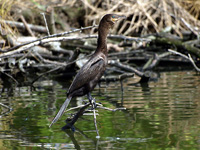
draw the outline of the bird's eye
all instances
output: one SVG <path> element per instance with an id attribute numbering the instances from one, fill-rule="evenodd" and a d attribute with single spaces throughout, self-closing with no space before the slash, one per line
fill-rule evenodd
<path id="1" fill-rule="evenodd" d="M 116 18 L 115 14 L 114 16 L 113 14 L 112 18 Z"/>

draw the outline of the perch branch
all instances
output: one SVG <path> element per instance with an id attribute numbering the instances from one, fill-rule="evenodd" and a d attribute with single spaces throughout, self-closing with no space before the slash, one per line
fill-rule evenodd
<path id="1" fill-rule="evenodd" d="M 91 104 L 89 103 L 86 104 L 82 107 L 80 109 L 74 116 L 72 119 L 67 119 L 66 122 L 68 124 L 61 128 L 64 129 L 70 129 L 70 127 L 73 131 L 73 126 L 74 124 L 78 119 L 80 117 L 84 114 L 84 110 Z"/>
<path id="2" fill-rule="evenodd" d="M 73 116 L 72 118 L 68 118 L 66 121 L 67 125 L 66 124 L 63 128 L 62 126 L 62 129 L 68 129 L 72 128 L 70 129 L 74 130 L 74 125 L 75 123 L 78 119 L 80 117 L 86 112 L 88 111 L 86 110 L 85 112 L 85 109 L 89 107 L 91 105 L 93 105 L 93 102 L 91 103 L 87 103 L 84 105 L 82 105 L 68 109 L 67 111 L 68 111 L 80 108 L 78 112 L 74 115 Z M 116 112 L 114 111 L 121 110 L 126 110 L 126 108 L 119 108 L 113 109 L 105 107 L 102 106 L 102 104 L 96 103 L 97 107 L 95 108 L 98 108 L 111 111 Z M 95 126 L 97 134 L 96 138 L 100 138 L 97 126 L 96 119 L 96 114 L 95 109 L 93 109 L 93 113 L 94 117 Z M 95 106 L 92 106 L 92 107 L 93 108 Z"/>

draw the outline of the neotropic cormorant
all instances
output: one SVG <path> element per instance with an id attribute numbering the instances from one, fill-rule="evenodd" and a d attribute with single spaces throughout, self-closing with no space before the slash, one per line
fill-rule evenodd
<path id="1" fill-rule="evenodd" d="M 92 91 L 104 73 L 105 70 L 107 65 L 107 57 L 108 53 L 107 48 L 107 43 L 106 41 L 109 31 L 118 19 L 125 18 L 125 16 L 122 16 L 114 14 L 106 14 L 101 20 L 98 29 L 98 33 L 97 48 L 95 52 L 87 62 L 82 67 L 76 75 L 67 93 L 67 98 L 61 107 L 59 111 L 55 117 L 50 125 L 50 127 L 61 117 L 69 103 L 72 98 L 78 96 L 82 96 L 87 94 L 87 96 L 90 102 L 91 102 L 93 98 L 92 97 L 90 92 Z"/>

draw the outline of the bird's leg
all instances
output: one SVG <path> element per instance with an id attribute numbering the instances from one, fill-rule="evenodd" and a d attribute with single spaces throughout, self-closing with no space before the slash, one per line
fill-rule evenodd
<path id="1" fill-rule="evenodd" d="M 90 91 L 87 95 L 88 98 L 91 105 L 92 105 L 92 109 L 94 109 L 98 106 L 96 106 L 95 98 L 92 97 Z"/>
<path id="2" fill-rule="evenodd" d="M 94 117 L 94 122 L 96 130 L 97 135 L 98 139 L 100 137 L 99 134 L 97 126 L 96 116 L 96 112 L 95 111 L 96 105 L 95 98 L 92 98 L 90 91 L 87 95 L 88 98 L 90 103 L 92 106 Z"/>

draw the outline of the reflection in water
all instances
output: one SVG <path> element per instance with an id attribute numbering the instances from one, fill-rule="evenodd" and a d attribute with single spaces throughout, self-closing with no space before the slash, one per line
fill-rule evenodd
<path id="1" fill-rule="evenodd" d="M 70 130 L 65 130 L 65 131 L 70 138 L 73 144 L 75 149 L 80 150 L 81 148 L 74 136 L 74 132 Z"/>
<path id="2" fill-rule="evenodd" d="M 51 128 L 48 128 L 50 122 L 65 99 L 66 87 L 69 86 L 68 82 L 62 85 L 55 81 L 51 80 L 42 80 L 36 83 L 34 92 L 30 87 L 26 86 L 19 87 L 0 85 L 1 91 L 1 103 L 8 106 L 14 110 L 4 115 L 1 115 L 8 110 L 1 106 L 0 133 L 1 141 L 0 149 L 21 149 L 25 148 L 52 149 L 162 149 L 200 149 L 200 103 L 199 99 L 200 95 L 200 80 L 199 75 L 194 72 L 168 72 L 160 74 L 160 79 L 156 82 L 150 82 L 147 84 L 137 84 L 138 78 L 130 78 L 123 81 L 123 91 L 121 91 L 122 86 L 120 82 L 102 83 L 100 88 L 97 87 L 93 93 L 93 96 L 106 107 L 114 108 L 117 107 L 126 107 L 128 111 L 122 111 L 112 112 L 99 109 L 97 119 L 99 131 L 101 137 L 98 141 L 96 138 L 96 133 L 93 120 L 93 116 L 86 115 L 80 118 L 75 125 L 76 133 L 69 130 L 62 131 L 61 127 L 65 125 L 64 120 L 69 116 L 65 115 Z M 75 106 L 80 105 L 85 97 L 72 100 L 70 106 Z"/>

